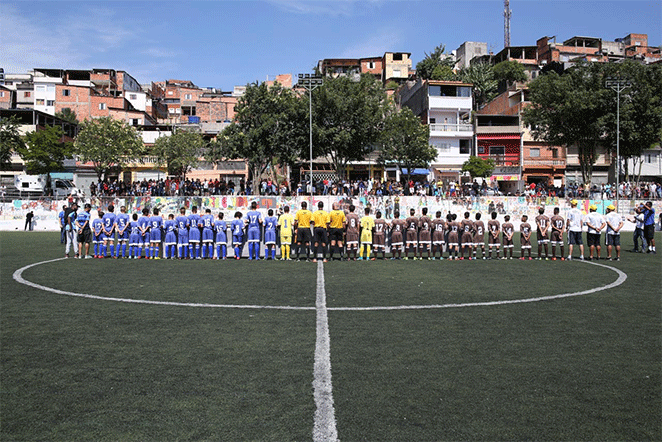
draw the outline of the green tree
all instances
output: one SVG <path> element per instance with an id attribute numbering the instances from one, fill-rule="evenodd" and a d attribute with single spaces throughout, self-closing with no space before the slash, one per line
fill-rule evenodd
<path id="1" fill-rule="evenodd" d="M 630 79 L 631 86 L 620 93 L 620 139 L 619 152 L 621 157 L 633 160 L 635 172 L 640 164 L 643 151 L 660 142 L 660 129 L 662 125 L 662 66 L 658 64 L 644 65 L 627 59 L 625 62 L 617 64 L 607 64 L 603 66 L 605 77 Z M 616 154 L 616 144 L 617 130 L 616 126 L 617 110 L 617 101 L 616 92 L 608 90 L 607 100 L 607 108 L 609 112 L 606 118 L 606 124 L 607 134 L 606 145 L 612 154 Z M 629 172 L 625 161 L 626 168 L 621 170 L 625 175 L 625 179 L 629 180 Z"/>
<path id="2" fill-rule="evenodd" d="M 523 82 L 527 81 L 526 71 L 523 64 L 516 61 L 509 60 L 505 60 L 493 66 L 493 71 L 495 79 L 499 82 L 504 81 L 508 83 L 519 82 Z"/>
<path id="3" fill-rule="evenodd" d="M 344 177 L 348 162 L 362 160 L 377 141 L 383 124 L 383 119 L 387 98 L 386 94 L 381 84 L 372 75 L 362 75 L 359 81 L 353 81 L 347 77 L 327 78 L 323 86 L 313 91 L 313 117 L 315 140 L 314 146 L 315 150 L 314 155 L 325 155 L 331 160 L 339 177 Z"/>
<path id="4" fill-rule="evenodd" d="M 289 89 L 284 88 L 277 83 L 272 86 L 254 83 L 247 85 L 246 91 L 235 107 L 235 120 L 219 134 L 217 142 L 212 144 L 206 156 L 209 161 L 216 162 L 226 159 L 235 159 L 239 158 L 247 160 L 254 180 L 258 179 L 268 168 L 274 178 L 275 176 L 272 166 L 278 164 L 283 165 L 293 163 L 301 154 L 308 141 L 307 109 L 304 109 L 302 101 Z"/>
<path id="5" fill-rule="evenodd" d="M 446 78 L 451 74 L 456 61 L 453 56 L 448 56 L 445 53 L 445 45 L 440 44 L 429 54 L 425 53 L 425 58 L 416 64 L 416 74 L 418 78 L 426 80 L 432 79 L 437 80 L 447 80 L 453 78 Z"/>
<path id="6" fill-rule="evenodd" d="M 480 177 L 485 178 L 491 175 L 495 167 L 495 161 L 489 158 L 485 159 L 475 156 L 470 156 L 469 160 L 468 160 L 463 164 L 462 169 L 463 172 L 469 172 L 472 178 Z"/>
<path id="7" fill-rule="evenodd" d="M 78 119 L 75 112 L 74 112 L 69 108 L 65 108 L 60 112 L 55 113 L 55 117 L 73 124 L 79 124 Z"/>
<path id="8" fill-rule="evenodd" d="M 562 76 L 553 71 L 540 76 L 529 84 L 531 104 L 523 113 L 523 122 L 530 127 L 534 139 L 554 145 L 569 147 L 573 145 L 577 147 L 580 166 L 584 183 L 590 184 L 594 165 L 597 157 L 597 147 L 603 143 L 607 128 L 606 121 L 609 110 L 606 100 L 609 92 L 604 86 L 603 67 L 601 63 L 588 64 L 583 63 L 565 71 Z"/>
<path id="9" fill-rule="evenodd" d="M 414 168 L 421 167 L 427 168 L 437 155 L 437 150 L 429 144 L 429 126 L 422 124 L 420 119 L 413 112 L 410 108 L 405 107 L 400 110 L 393 108 L 389 110 L 384 121 L 384 126 L 379 138 L 380 155 L 378 161 L 382 164 L 394 164 L 400 169 L 406 169 L 406 182 L 410 179 L 411 172 Z"/>
<path id="10" fill-rule="evenodd" d="M 169 174 L 184 179 L 188 171 L 197 166 L 207 144 L 200 133 L 181 129 L 169 136 L 164 136 L 157 139 L 152 149 L 152 153 L 157 157 L 157 165 L 161 166 L 165 165 Z"/>
<path id="11" fill-rule="evenodd" d="M 474 88 L 474 101 L 476 109 L 479 109 L 496 97 L 497 94 L 498 82 L 495 78 L 493 68 L 490 64 L 484 63 L 473 64 L 458 71 L 458 79 L 463 82 L 473 84 Z"/>
<path id="12" fill-rule="evenodd" d="M 74 142 L 74 151 L 83 162 L 92 162 L 96 173 L 100 181 L 104 179 L 107 172 L 113 168 L 122 169 L 128 164 L 137 160 L 141 157 L 144 151 L 144 146 L 140 135 L 134 127 L 128 126 L 125 122 L 116 120 L 109 117 L 104 117 L 82 123 L 81 128 Z"/>
<path id="13" fill-rule="evenodd" d="M 18 149 L 18 153 L 24 161 L 27 173 L 32 174 L 46 174 L 55 171 L 60 171 L 64 169 L 64 160 L 73 155 L 73 148 L 72 143 L 64 140 L 64 135 L 62 129 L 58 126 L 49 126 L 37 131 L 30 132 L 25 135 L 26 146 Z"/>
<path id="14" fill-rule="evenodd" d="M 25 144 L 21 137 L 18 129 L 19 123 L 17 119 L 13 116 L 9 118 L 0 118 L 0 170 L 9 170 L 11 166 L 11 157 L 14 152 L 18 153 L 21 149 L 25 147 Z"/>

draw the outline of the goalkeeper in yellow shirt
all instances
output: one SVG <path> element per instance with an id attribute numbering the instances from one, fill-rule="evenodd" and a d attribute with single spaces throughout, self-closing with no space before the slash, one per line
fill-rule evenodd
<path id="1" fill-rule="evenodd" d="M 370 215 L 370 208 L 366 207 L 365 210 L 365 216 L 360 220 L 361 234 L 360 238 L 361 240 L 361 244 L 359 256 L 359 260 L 363 260 L 364 250 L 366 253 L 366 260 L 370 259 L 371 252 L 372 238 L 372 232 L 374 228 L 374 221 Z"/>
<path id="2" fill-rule="evenodd" d="M 290 207 L 286 205 L 283 209 L 284 213 L 280 215 L 278 222 L 278 227 L 280 231 L 281 255 L 281 260 L 291 260 L 290 255 L 290 250 L 292 241 L 292 237 L 294 222 L 294 218 L 290 211 Z"/>

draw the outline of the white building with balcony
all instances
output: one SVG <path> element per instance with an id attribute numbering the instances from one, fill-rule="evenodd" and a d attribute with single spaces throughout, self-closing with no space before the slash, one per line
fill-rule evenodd
<path id="1" fill-rule="evenodd" d="M 419 80 L 415 82 L 408 82 L 397 91 L 397 101 L 399 105 L 408 107 L 430 127 L 430 144 L 436 148 L 438 153 L 429 170 L 427 179 L 441 180 L 446 182 L 453 181 L 460 181 L 462 174 L 461 167 L 469 158 L 473 150 L 474 134 L 474 127 L 471 121 L 471 115 L 473 104 L 473 85 L 468 83 L 430 80 Z"/>

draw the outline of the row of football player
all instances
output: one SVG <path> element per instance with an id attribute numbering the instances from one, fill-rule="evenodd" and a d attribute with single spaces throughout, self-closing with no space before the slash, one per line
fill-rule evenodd
<path id="1" fill-rule="evenodd" d="M 352 239 L 352 228 L 360 224 L 361 244 L 360 260 L 369 257 L 374 234 L 375 250 L 385 256 L 385 235 L 391 231 L 391 247 L 395 258 L 401 258 L 404 243 L 407 260 L 412 249 L 416 260 L 417 249 L 421 260 L 426 250 L 428 259 L 443 257 L 444 246 L 448 242 L 450 258 L 463 259 L 465 252 L 469 251 L 469 259 L 480 257 L 486 258 L 484 243 L 485 229 L 479 212 L 475 221 L 470 220 L 468 211 L 459 223 L 455 214 L 449 214 L 445 222 L 441 217 L 441 213 L 437 212 L 435 221 L 427 218 L 427 209 L 423 208 L 421 217 L 417 218 L 413 209 L 406 220 L 395 219 L 390 223 L 381 219 L 381 213 L 377 212 L 375 221 L 369 216 L 370 210 L 366 208 L 366 216 L 357 223 L 351 217 L 355 209 L 350 205 L 350 213 L 341 223 L 346 232 L 347 253 L 355 258 L 358 241 Z M 170 215 L 164 225 L 166 236 L 164 243 L 166 257 L 212 258 L 217 257 L 226 258 L 226 226 L 221 212 L 214 221 L 210 210 L 194 224 L 202 228 L 202 241 L 198 238 L 186 238 L 182 233 L 194 233 L 199 229 L 189 229 L 191 221 L 182 207 L 180 216 L 174 222 L 174 215 Z M 155 208 L 155 220 L 145 208 L 141 219 L 134 213 L 130 241 L 130 257 L 141 256 L 144 247 L 146 257 L 158 257 L 162 219 Z M 547 218 L 542 207 L 536 220 L 539 255 L 542 259 L 542 248 L 548 258 L 549 231 L 551 227 L 552 259 L 556 259 L 555 246 L 560 245 L 560 259 L 564 259 L 563 238 L 566 224 L 556 207 L 552 219 Z M 270 209 L 265 222 L 265 243 L 268 257 L 275 259 L 275 243 L 276 229 L 281 228 L 281 256 L 288 257 L 292 231 L 287 226 L 298 226 L 294 219 L 288 222 L 289 206 L 277 221 Z M 596 259 L 600 257 L 600 243 L 599 232 L 606 226 L 608 231 L 607 242 L 608 258 L 611 258 L 611 247 L 615 246 L 618 260 L 620 256 L 619 232 L 622 225 L 619 216 L 617 226 L 615 218 L 597 221 L 587 216 L 588 238 L 592 256 L 597 249 Z M 494 248 L 498 258 L 500 244 L 512 258 L 514 228 L 508 215 L 501 227 L 494 212 L 488 224 L 489 259 Z M 262 222 L 254 204 L 244 220 L 238 211 L 231 226 L 236 259 L 241 256 L 244 228 L 252 225 L 258 228 Z M 318 210 L 308 218 L 315 236 L 315 257 L 321 251 L 325 260 L 327 241 L 326 233 L 331 220 L 314 216 L 324 212 L 321 201 Z M 108 218 L 102 212 L 95 226 L 95 256 L 105 256 L 107 246 L 115 258 L 120 252 L 113 247 L 112 227 L 110 236 L 102 225 Z M 571 212 L 568 219 L 570 259 L 573 245 L 578 244 L 583 252 L 581 212 L 579 212 L 579 236 L 575 228 L 577 219 Z M 523 260 L 525 250 L 530 256 L 532 229 L 524 215 L 520 227 Z M 312 235 L 305 235 L 309 228 L 299 228 L 297 232 L 297 257 L 304 248 L 308 259 Z M 249 240 L 249 259 L 259 259 L 259 231 Z M 331 258 L 335 247 L 342 259 L 342 236 L 331 239 Z M 125 255 L 126 240 L 122 236 L 124 230 L 116 224 L 115 228 L 120 236 L 118 247 L 124 243 L 121 255 Z M 302 210 L 298 211 L 296 221 L 305 218 L 306 205 L 302 202 Z M 406 229 L 407 241 L 403 242 L 400 237 Z M 314 218 L 323 219 L 319 226 Z M 590 210 L 593 215 L 596 208 L 592 206 Z M 610 206 L 607 214 L 615 209 Z"/>

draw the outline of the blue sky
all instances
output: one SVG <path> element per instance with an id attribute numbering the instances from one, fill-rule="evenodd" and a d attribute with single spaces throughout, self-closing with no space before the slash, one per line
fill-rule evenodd
<path id="1" fill-rule="evenodd" d="M 109 68 L 127 71 L 141 82 L 158 81 L 172 78 L 192 80 L 197 85 L 231 90 L 234 86 L 267 79 L 282 73 L 309 73 L 320 59 L 329 58 L 380 56 L 387 51 L 411 52 L 414 65 L 442 42 L 450 52 L 465 41 L 483 41 L 496 53 L 503 48 L 503 1 L 434 1 L 380 0 L 358 1 L 346 0 L 324 1 L 276 0 L 266 1 L 126 1 L 74 1 L 12 2 L 0 0 L 0 65 L 7 72 L 24 72 L 35 67 L 71 69 Z M 511 0 L 511 45 L 534 45 L 539 37 L 556 35 L 559 42 L 576 35 L 598 37 L 611 40 L 633 33 L 648 33 L 650 46 L 662 45 L 662 1 L 523 1 Z"/>

